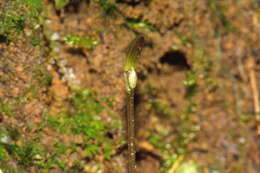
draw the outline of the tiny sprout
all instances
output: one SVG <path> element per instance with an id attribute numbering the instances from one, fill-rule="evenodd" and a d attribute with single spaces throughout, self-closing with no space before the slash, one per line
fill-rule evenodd
<path id="1" fill-rule="evenodd" d="M 137 84 L 137 76 L 136 71 L 135 71 L 138 65 L 138 60 L 141 54 L 141 50 L 144 38 L 141 36 L 137 36 L 137 38 L 132 41 L 128 47 L 127 50 L 124 69 L 125 73 L 124 72 L 125 77 L 125 81 L 127 92 L 127 133 L 128 153 L 128 173 L 135 173 L 136 164 L 135 163 L 135 152 L 136 154 L 135 145 L 135 131 L 134 110 L 134 90 Z"/>

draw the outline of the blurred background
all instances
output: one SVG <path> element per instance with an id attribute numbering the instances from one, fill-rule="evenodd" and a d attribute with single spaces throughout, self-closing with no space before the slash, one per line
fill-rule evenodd
<path id="1" fill-rule="evenodd" d="M 137 162 L 137 172 L 154 173 L 255 173 L 260 172 L 260 117 L 259 92 L 260 84 L 260 0 L 254 0 L 45 0 L 0 0 L 0 173 L 126 173 L 127 153 L 125 121 L 126 90 L 124 85 L 123 64 L 127 46 L 139 34 L 144 35 L 145 41 L 138 71 L 139 80 L 135 95 Z"/>

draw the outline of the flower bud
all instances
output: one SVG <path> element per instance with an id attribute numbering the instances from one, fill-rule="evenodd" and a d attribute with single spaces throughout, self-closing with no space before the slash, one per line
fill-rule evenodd
<path id="1" fill-rule="evenodd" d="M 137 75 L 133 67 L 132 69 L 126 72 L 125 73 L 125 81 L 127 90 L 129 93 L 136 87 L 137 83 Z"/>
<path id="2" fill-rule="evenodd" d="M 131 69 L 128 73 L 128 79 L 129 87 L 130 89 L 134 89 L 136 87 L 137 83 L 137 75 L 134 69 Z"/>

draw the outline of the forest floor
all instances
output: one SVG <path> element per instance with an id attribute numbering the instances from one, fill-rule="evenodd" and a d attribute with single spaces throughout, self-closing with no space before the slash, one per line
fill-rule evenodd
<path id="1" fill-rule="evenodd" d="M 127 164 L 127 147 L 125 139 L 125 119 L 126 91 L 124 83 L 123 64 L 127 46 L 139 34 L 144 35 L 145 41 L 138 71 L 139 79 L 135 97 L 137 160 L 137 172 L 154 173 L 260 173 L 260 119 L 259 115 L 260 67 L 260 4 L 258 0 L 225 1 L 183 0 L 57 0 L 0 0 L 0 173 L 80 173 L 125 173 Z"/>

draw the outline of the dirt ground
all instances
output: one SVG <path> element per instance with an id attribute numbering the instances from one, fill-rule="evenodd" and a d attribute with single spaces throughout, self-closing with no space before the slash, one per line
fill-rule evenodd
<path id="1" fill-rule="evenodd" d="M 77 172 L 96 173 L 125 173 L 127 164 L 127 150 L 125 138 L 125 121 L 126 91 L 124 81 L 123 64 L 127 46 L 140 33 L 145 39 L 138 71 L 139 80 L 135 95 L 137 162 L 137 172 L 158 173 L 260 173 L 260 117 L 259 113 L 260 69 L 260 4 L 258 0 L 222 0 L 218 1 L 192 0 L 75 0 L 68 1 L 64 0 L 24 0 L 24 4 L 15 4 L 16 1 L 2 0 L 0 4 L 0 153 L 0 172 L 7 173 L 41 173 Z"/>

